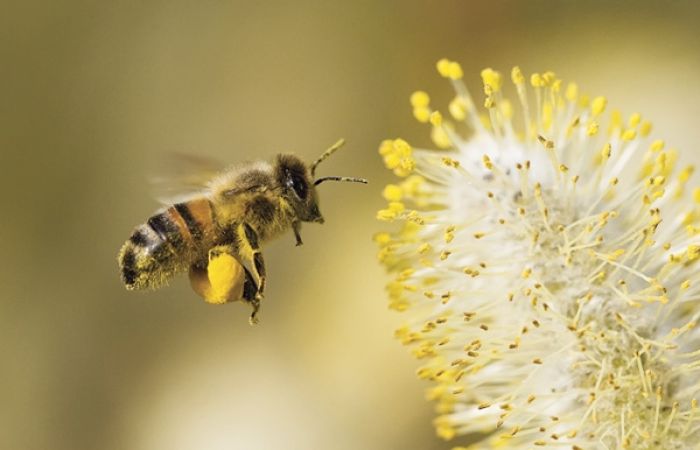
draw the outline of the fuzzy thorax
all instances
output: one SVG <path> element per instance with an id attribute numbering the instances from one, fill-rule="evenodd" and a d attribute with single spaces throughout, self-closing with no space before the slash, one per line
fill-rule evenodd
<path id="1" fill-rule="evenodd" d="M 402 139 L 384 141 L 378 149 L 387 167 L 401 179 L 383 190 L 388 206 L 377 213 L 380 220 L 397 223 L 395 231 L 376 234 L 380 259 L 394 278 L 387 286 L 391 308 L 405 312 L 406 323 L 395 334 L 423 363 L 417 376 L 433 382 L 427 397 L 437 402 L 436 432 L 445 439 L 483 436 L 473 448 L 511 448 L 554 447 L 580 449 L 692 449 L 700 440 L 700 420 L 695 399 L 700 388 L 700 335 L 695 327 L 699 314 L 700 286 L 697 263 L 700 254 L 698 192 L 686 192 L 693 167 L 677 168 L 677 152 L 650 138 L 651 124 L 635 113 L 625 117 L 618 111 L 608 112 L 606 98 L 582 95 L 575 83 L 564 84 L 553 72 L 531 75 L 528 81 L 517 66 L 511 73 L 512 85 L 507 88 L 499 71 L 483 70 L 484 108 L 477 108 L 462 80 L 462 70 L 457 63 L 441 59 L 436 68 L 452 84 L 457 94 L 448 105 L 451 121 L 431 107 L 428 94 L 418 91 L 410 97 L 415 119 L 430 126 L 432 139 L 439 150 L 416 149 Z"/>

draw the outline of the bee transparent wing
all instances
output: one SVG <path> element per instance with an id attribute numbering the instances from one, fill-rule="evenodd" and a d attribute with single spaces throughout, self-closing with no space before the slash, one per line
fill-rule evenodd
<path id="1" fill-rule="evenodd" d="M 162 166 L 158 168 L 155 175 L 150 178 L 151 189 L 153 197 L 161 203 L 165 205 L 182 202 L 197 196 L 208 190 L 211 181 L 226 169 L 226 165 L 217 160 L 203 156 L 183 153 L 172 153 L 167 155 Z"/>

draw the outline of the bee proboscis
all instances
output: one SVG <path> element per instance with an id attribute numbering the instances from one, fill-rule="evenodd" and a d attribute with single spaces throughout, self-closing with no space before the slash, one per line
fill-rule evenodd
<path id="1" fill-rule="evenodd" d="M 332 176 L 315 178 L 315 171 L 318 165 L 344 144 L 342 138 L 309 166 L 294 154 L 279 154 L 272 162 L 258 161 L 229 169 L 209 181 L 202 191 L 183 201 L 172 204 L 154 214 L 144 223 L 136 227 L 119 252 L 118 259 L 122 280 L 128 290 L 153 289 L 163 286 L 175 275 L 188 271 L 192 288 L 209 303 L 221 303 L 242 300 L 252 306 L 251 323 L 257 323 L 256 316 L 265 291 L 266 271 L 260 245 L 292 228 L 298 245 L 302 245 L 301 226 L 303 222 L 323 223 L 324 219 L 320 212 L 316 187 L 326 181 L 368 182 L 361 178 Z M 223 291 L 212 285 L 210 269 L 214 261 L 225 266 L 226 281 Z"/>

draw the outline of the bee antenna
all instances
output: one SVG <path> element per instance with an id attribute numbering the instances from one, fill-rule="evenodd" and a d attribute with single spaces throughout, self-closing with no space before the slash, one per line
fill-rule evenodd
<path id="1" fill-rule="evenodd" d="M 331 155 L 345 144 L 345 140 L 341 138 L 334 144 L 329 148 L 312 164 L 310 169 L 312 177 L 314 176 L 315 170 L 317 166 Z"/>
<path id="2" fill-rule="evenodd" d="M 314 181 L 314 186 L 318 185 L 325 181 L 331 181 L 354 182 L 366 184 L 369 182 L 365 178 L 350 177 L 332 176 L 323 177 L 318 179 Z"/>

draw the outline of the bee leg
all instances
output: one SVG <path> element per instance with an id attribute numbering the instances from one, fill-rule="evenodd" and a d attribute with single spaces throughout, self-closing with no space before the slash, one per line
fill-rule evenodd
<path id="1" fill-rule="evenodd" d="M 243 223 L 238 226 L 237 232 L 239 243 L 238 249 L 239 255 L 246 269 L 246 284 L 248 284 L 248 292 L 244 286 L 244 297 L 253 308 L 253 312 L 250 319 L 252 324 L 257 322 L 256 315 L 260 306 L 260 301 L 263 297 L 266 281 L 266 271 L 263 257 L 259 245 L 259 239 L 255 230 L 248 223 Z M 253 295 L 253 286 L 255 290 Z"/>
<path id="2" fill-rule="evenodd" d="M 249 323 L 252 325 L 258 324 L 259 319 L 256 317 L 260 307 L 260 301 L 261 297 L 258 293 L 258 287 L 249 271 L 245 269 L 245 280 L 243 290 L 243 299 L 252 306 L 253 310 L 249 319 Z"/>
<path id="3" fill-rule="evenodd" d="M 303 245 L 302 239 L 300 234 L 301 224 L 300 222 L 294 222 L 293 225 L 293 230 L 295 235 L 296 241 L 296 246 L 300 246 Z"/>

